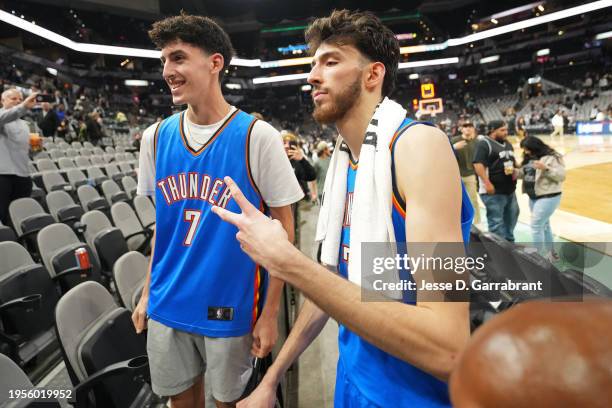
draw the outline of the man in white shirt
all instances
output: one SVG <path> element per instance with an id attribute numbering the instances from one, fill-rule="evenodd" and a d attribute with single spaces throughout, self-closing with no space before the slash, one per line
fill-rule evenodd
<path id="1" fill-rule="evenodd" d="M 559 140 L 562 141 L 564 134 L 564 120 L 560 109 L 558 109 L 555 114 L 551 119 L 551 123 L 554 129 L 550 136 L 552 141 L 557 134 L 560 138 Z"/>

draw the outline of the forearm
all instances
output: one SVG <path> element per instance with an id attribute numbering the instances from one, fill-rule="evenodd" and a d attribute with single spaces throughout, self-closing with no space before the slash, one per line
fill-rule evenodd
<path id="1" fill-rule="evenodd" d="M 478 177 L 480 177 L 483 181 L 483 182 L 487 184 L 491 182 L 490 181 L 486 172 L 484 165 L 480 163 L 473 163 L 474 170 Z"/>
<path id="2" fill-rule="evenodd" d="M 151 277 L 151 272 L 153 263 L 155 246 L 156 232 L 154 229 L 153 235 L 151 239 L 151 252 L 149 265 L 145 279 L 141 296 L 141 298 L 147 298 L 148 300 L 149 294 L 150 285 Z"/>
<path id="3" fill-rule="evenodd" d="M 275 387 L 289 368 L 320 333 L 328 320 L 329 316 L 315 305 L 310 300 L 306 299 L 299 313 L 296 321 L 289 335 L 274 362 L 267 372 L 263 380 L 269 383 Z"/>
<path id="4" fill-rule="evenodd" d="M 3 109 L 0 113 L 0 126 L 5 124 L 16 120 L 23 116 L 27 111 L 27 109 L 21 105 L 19 105 L 9 109 Z"/>
<path id="5" fill-rule="evenodd" d="M 368 302 L 362 301 L 362 288 L 330 272 L 301 254 L 291 254 L 285 267 L 287 282 L 298 288 L 312 301 L 330 316 L 367 341 L 387 352 L 441 379 L 447 378 L 462 347 L 469 337 L 469 326 L 464 321 L 452 321 L 428 307 L 409 305 L 395 301 Z M 449 304 L 448 307 L 467 307 L 459 303 Z"/>

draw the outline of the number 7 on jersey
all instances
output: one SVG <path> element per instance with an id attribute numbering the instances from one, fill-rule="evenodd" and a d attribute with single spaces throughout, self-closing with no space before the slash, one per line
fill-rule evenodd
<path id="1" fill-rule="evenodd" d="M 183 245 L 187 246 L 191 245 L 197 228 L 199 224 L 201 216 L 201 210 L 184 210 L 184 220 L 190 223 L 188 231 L 184 240 Z"/>

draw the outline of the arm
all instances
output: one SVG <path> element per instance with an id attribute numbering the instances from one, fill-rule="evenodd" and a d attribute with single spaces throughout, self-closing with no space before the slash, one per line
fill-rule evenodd
<path id="1" fill-rule="evenodd" d="M 149 296 L 149 292 L 151 276 L 151 271 L 154 257 L 155 241 L 156 234 L 155 230 L 151 239 L 151 255 L 148 270 L 146 275 L 141 297 L 138 303 L 133 312 L 132 319 L 137 333 L 140 333 L 147 328 L 147 309 Z"/>
<path id="2" fill-rule="evenodd" d="M 542 161 L 545 167 L 543 169 L 543 175 L 555 181 L 560 182 L 565 181 L 565 167 L 560 158 L 558 159 L 554 157 L 550 157 Z"/>
<path id="3" fill-rule="evenodd" d="M 494 187 L 492 183 L 491 183 L 489 179 L 485 168 L 483 164 L 482 163 L 478 163 L 474 162 L 473 165 L 475 172 L 480 179 L 483 180 L 486 189 L 488 194 L 494 194 Z"/>
<path id="4" fill-rule="evenodd" d="M 252 353 L 261 358 L 265 357 L 271 350 L 274 346 L 278 337 L 278 315 L 280 304 L 280 299 L 284 282 L 274 277 L 270 276 L 266 300 L 260 316 L 253 330 L 253 336 L 254 340 L 253 344 Z M 294 221 L 291 206 L 284 206 L 280 207 L 270 207 L 270 216 L 281 223 L 288 236 L 290 242 L 294 242 Z"/>
<path id="5" fill-rule="evenodd" d="M 249 203 L 231 179 L 225 178 L 232 191 L 232 195 L 244 212 L 237 214 L 215 207 L 214 212 L 240 229 L 237 238 L 246 252 L 257 262 L 266 266 L 271 273 L 298 288 L 321 309 L 367 341 L 395 356 L 441 379 L 447 379 L 459 353 L 469 338 L 468 305 L 464 303 L 451 304 L 444 303 L 434 304 L 423 301 L 419 295 L 416 307 L 398 302 L 363 302 L 360 287 L 330 272 L 304 255 L 286 240 L 286 234 L 279 222 L 269 220 Z M 410 166 L 400 167 L 400 171 L 407 171 L 407 176 L 402 175 L 401 185 L 403 194 L 412 198 L 407 210 L 411 212 L 411 220 L 407 222 L 408 242 L 461 242 L 460 215 L 461 195 L 458 170 L 445 136 L 438 130 L 414 126 L 419 132 L 411 132 L 396 148 Z M 433 161 L 441 163 L 442 171 L 429 172 Z M 446 155 L 440 160 L 440 152 Z"/>
<path id="6" fill-rule="evenodd" d="M 275 391 L 279 383 L 289 368 L 320 333 L 328 320 L 329 316 L 308 299 L 306 299 L 301 309 L 294 325 L 289 335 L 273 363 L 269 368 L 261 382 L 249 397 L 239 402 L 237 406 L 239 408 L 254 407 L 258 408 L 263 407 L 273 407 L 276 398 Z"/>
<path id="7" fill-rule="evenodd" d="M 0 110 L 0 126 L 13 121 L 22 117 L 27 111 L 27 110 L 23 105 L 19 105 L 9 109 L 4 109 Z"/>

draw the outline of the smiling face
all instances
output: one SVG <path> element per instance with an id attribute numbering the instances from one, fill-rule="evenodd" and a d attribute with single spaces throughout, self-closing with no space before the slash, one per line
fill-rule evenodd
<path id="1" fill-rule="evenodd" d="M 197 102 L 206 100 L 212 86 L 219 86 L 219 72 L 223 67 L 223 57 L 217 53 L 208 55 L 199 47 L 177 40 L 166 45 L 162 50 L 163 77 L 170 88 L 174 105 L 182 105 L 186 104 L 197 105 Z"/>
<path id="2" fill-rule="evenodd" d="M 307 82 L 312 85 L 312 96 L 314 104 L 313 118 L 320 123 L 335 123 L 344 117 L 358 102 L 362 94 L 364 66 L 368 63 L 356 48 L 350 45 L 340 45 L 322 43 L 318 48 L 313 57 L 312 66 Z"/>

